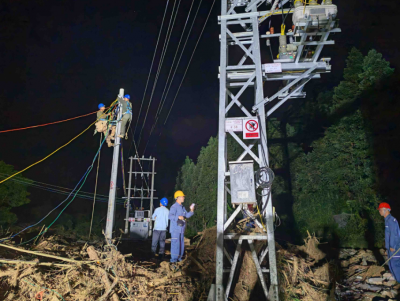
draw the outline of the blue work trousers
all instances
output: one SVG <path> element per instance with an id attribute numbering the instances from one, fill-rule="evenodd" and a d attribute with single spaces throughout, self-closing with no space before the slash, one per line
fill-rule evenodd
<path id="1" fill-rule="evenodd" d="M 392 258 L 388 263 L 391 273 L 398 283 L 400 283 L 400 257 L 399 253 L 392 257 Z M 394 252 L 388 251 L 389 259 L 395 252 L 394 250 Z"/>
<path id="2" fill-rule="evenodd" d="M 159 254 L 164 254 L 165 250 L 165 244 L 166 234 L 166 230 L 164 231 L 157 230 L 153 230 L 152 245 L 152 251 L 155 255 L 157 248 L 158 244 L 160 245 L 159 252 Z"/>
<path id="3" fill-rule="evenodd" d="M 184 254 L 184 234 L 182 233 L 173 232 L 172 234 L 171 232 L 171 258 L 170 262 L 174 262 L 181 261 Z"/>

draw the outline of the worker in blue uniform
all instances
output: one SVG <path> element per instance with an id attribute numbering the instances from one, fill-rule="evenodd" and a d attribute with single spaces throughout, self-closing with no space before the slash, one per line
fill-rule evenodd
<path id="1" fill-rule="evenodd" d="M 387 254 L 389 259 L 388 265 L 391 272 L 396 281 L 400 284 L 400 251 L 398 251 L 400 248 L 400 231 L 398 223 L 396 219 L 390 214 L 391 208 L 388 203 L 383 202 L 379 205 L 378 209 L 381 216 L 385 218 L 385 246 L 387 250 Z"/>
<path id="2" fill-rule="evenodd" d="M 171 241 L 171 258 L 170 262 L 173 263 L 179 261 L 181 261 L 184 254 L 184 235 L 186 227 L 186 219 L 191 217 L 194 213 L 194 203 L 190 207 L 190 212 L 187 212 L 185 208 L 182 204 L 185 199 L 185 194 L 181 191 L 176 191 L 174 195 L 175 203 L 171 206 L 169 214 L 170 225 Z"/>
<path id="3" fill-rule="evenodd" d="M 124 139 L 126 132 L 126 124 L 132 120 L 132 104 L 130 101 L 130 94 L 129 96 L 128 94 L 124 96 L 123 100 L 119 100 L 120 105 L 121 103 L 122 108 L 121 127 L 120 131 L 120 135 L 117 136 Z"/>
<path id="4" fill-rule="evenodd" d="M 161 262 L 164 258 L 165 246 L 166 234 L 169 220 L 168 219 L 169 215 L 169 211 L 166 207 L 168 204 L 168 199 L 164 197 L 160 201 L 160 206 L 154 212 L 152 216 L 152 220 L 155 220 L 155 224 L 153 232 L 152 243 L 152 251 L 154 257 L 157 250 L 158 243 L 159 245 L 159 259 Z"/>

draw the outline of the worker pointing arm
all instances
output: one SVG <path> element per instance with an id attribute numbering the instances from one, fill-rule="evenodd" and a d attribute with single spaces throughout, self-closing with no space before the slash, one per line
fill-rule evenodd
<path id="1" fill-rule="evenodd" d="M 181 261 L 184 254 L 184 235 L 186 227 L 186 223 L 185 218 L 190 218 L 194 213 L 194 205 L 191 206 L 191 211 L 187 212 L 185 208 L 182 204 L 185 200 L 185 196 L 182 191 L 176 191 L 174 195 L 175 203 L 171 207 L 169 215 L 170 224 L 171 242 L 171 263 Z"/>

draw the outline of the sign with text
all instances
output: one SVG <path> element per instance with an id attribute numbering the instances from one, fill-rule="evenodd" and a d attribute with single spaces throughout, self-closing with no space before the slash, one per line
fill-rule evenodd
<path id="1" fill-rule="evenodd" d="M 242 128 L 243 122 L 243 120 L 241 119 L 226 119 L 225 122 L 225 131 L 228 132 L 239 132 L 243 131 L 243 126 Z"/>
<path id="2" fill-rule="evenodd" d="M 282 73 L 282 67 L 281 63 L 273 63 L 269 64 L 265 64 L 264 66 L 265 70 L 265 73 Z"/>
<path id="3" fill-rule="evenodd" d="M 243 139 L 260 139 L 260 134 L 259 123 L 257 119 L 243 119 Z"/>

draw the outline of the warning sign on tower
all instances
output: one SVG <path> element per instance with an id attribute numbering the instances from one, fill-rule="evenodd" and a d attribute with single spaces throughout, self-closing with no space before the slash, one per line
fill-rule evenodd
<path id="1" fill-rule="evenodd" d="M 243 119 L 243 139 L 260 139 L 260 136 L 259 123 L 257 119 Z"/>

